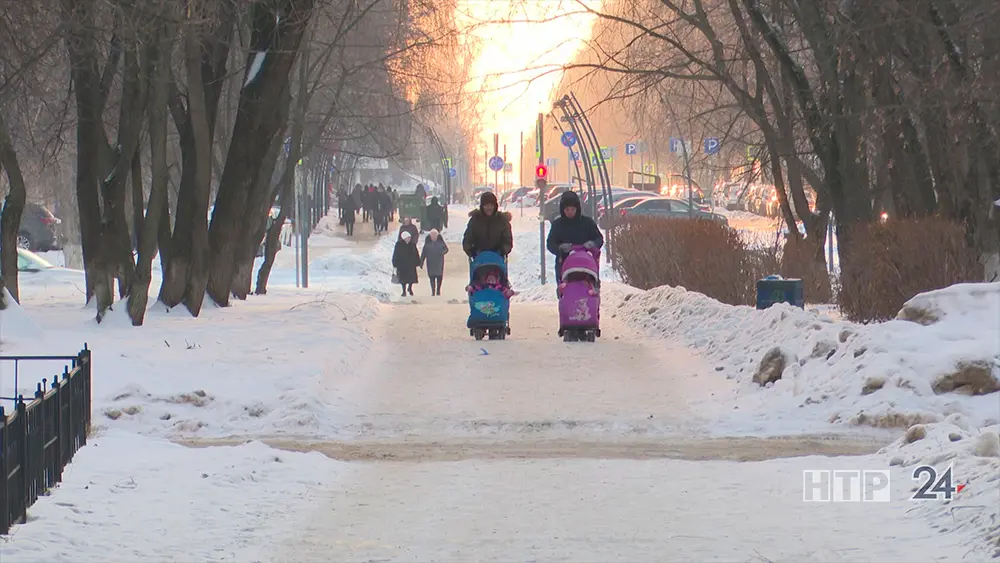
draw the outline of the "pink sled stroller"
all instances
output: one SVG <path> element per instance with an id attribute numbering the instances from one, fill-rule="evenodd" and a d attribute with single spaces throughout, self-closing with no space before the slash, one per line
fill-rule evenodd
<path id="1" fill-rule="evenodd" d="M 592 342 L 601 335 L 600 324 L 600 281 L 599 273 L 600 253 L 598 249 L 587 249 L 582 246 L 574 246 L 562 262 L 559 289 L 559 304 L 560 326 L 558 333 L 565 342 L 583 341 Z"/>

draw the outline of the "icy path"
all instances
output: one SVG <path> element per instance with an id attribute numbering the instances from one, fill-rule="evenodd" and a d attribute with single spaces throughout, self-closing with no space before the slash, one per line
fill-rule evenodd
<path id="1" fill-rule="evenodd" d="M 924 522 L 904 517 L 907 504 L 823 505 L 801 503 L 801 468 L 857 467 L 858 458 L 800 458 L 741 463 L 715 459 L 759 459 L 813 453 L 862 453 L 874 451 L 872 444 L 781 440 L 711 440 L 700 437 L 699 425 L 727 403 L 729 381 L 711 376 L 699 359 L 683 349 L 666 349 L 633 335 L 606 314 L 603 337 L 597 345 L 561 343 L 555 336 L 552 305 L 514 304 L 511 339 L 503 342 L 474 342 L 463 329 L 466 306 L 462 300 L 466 266 L 454 247 L 444 296 L 401 300 L 383 320 L 368 367 L 345 379 L 330 380 L 329 389 L 355 422 L 356 439 L 322 444 L 276 443 L 277 447 L 321 451 L 344 462 L 335 486 L 316 493 L 296 524 L 300 531 L 261 560 L 281 562 L 622 561 L 898 561 L 955 556 L 958 547 L 929 532 Z"/>

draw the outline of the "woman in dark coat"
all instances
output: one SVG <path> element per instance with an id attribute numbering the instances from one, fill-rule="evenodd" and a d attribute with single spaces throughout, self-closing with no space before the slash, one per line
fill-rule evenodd
<path id="1" fill-rule="evenodd" d="M 437 197 L 433 197 L 430 204 L 426 207 L 426 230 L 430 230 L 435 229 L 439 231 L 444 228 L 444 209 L 440 204 Z"/>
<path id="2" fill-rule="evenodd" d="M 345 195 L 340 203 L 341 207 L 341 219 L 346 229 L 347 236 L 353 236 L 356 217 L 357 206 L 353 197 Z"/>
<path id="3" fill-rule="evenodd" d="M 419 230 L 417 226 L 413 224 L 411 219 L 408 217 L 402 219 L 402 223 L 400 227 L 399 232 L 401 235 L 404 231 L 410 233 L 411 237 L 412 244 L 415 246 L 417 242 L 419 234 Z"/>
<path id="4" fill-rule="evenodd" d="M 402 292 L 401 296 L 406 297 L 407 291 L 411 297 L 413 294 L 413 284 L 418 282 L 417 269 L 421 263 L 420 257 L 415 243 L 411 242 L 412 235 L 405 231 L 400 234 L 400 238 L 397 240 L 392 257 L 392 265 L 396 270 L 398 278 L 398 282 L 402 287 Z"/>
<path id="5" fill-rule="evenodd" d="M 480 199 L 480 207 L 469 212 L 470 218 L 463 239 L 463 249 L 470 258 L 474 258 L 479 252 L 488 251 L 497 252 L 506 258 L 512 250 L 513 244 L 513 239 L 510 213 L 498 211 L 497 197 L 491 192 L 484 192 Z"/>
<path id="6" fill-rule="evenodd" d="M 430 280 L 432 291 L 432 296 L 440 296 L 441 286 L 443 275 L 445 256 L 449 250 L 447 245 L 436 229 L 431 229 L 425 240 L 421 255 L 421 265 L 425 270 Z"/>

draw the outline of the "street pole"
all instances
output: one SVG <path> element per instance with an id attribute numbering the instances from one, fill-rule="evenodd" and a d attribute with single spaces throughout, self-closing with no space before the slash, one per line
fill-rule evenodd
<path id="1" fill-rule="evenodd" d="M 494 189 L 494 194 L 498 193 L 499 189 L 499 170 L 494 170 L 495 174 Z M 494 156 L 497 156 L 499 152 L 499 138 L 498 134 L 494 134 Z"/>
<path id="2" fill-rule="evenodd" d="M 308 265 L 309 261 L 308 254 L 308 246 L 309 234 L 311 230 L 310 222 L 304 221 L 300 224 L 303 231 L 301 237 L 301 258 L 302 264 L 301 268 L 302 272 L 302 288 L 309 288 L 308 273 Z M 304 199 L 304 206 L 307 211 L 310 206 L 310 195 L 306 192 Z M 309 212 L 304 212 L 303 217 L 309 216 Z M 306 184 L 302 184 L 304 189 Z"/>
<path id="3" fill-rule="evenodd" d="M 296 288 L 301 287 L 300 256 L 300 244 L 301 222 L 301 210 L 298 185 L 293 186 L 294 191 L 295 227 L 294 231 L 295 245 L 296 282 Z M 296 162 L 289 162 L 288 165 L 293 166 L 297 166 Z M 295 176 L 297 184 L 299 178 L 297 173 Z"/>
<path id="4" fill-rule="evenodd" d="M 688 191 L 689 218 L 693 218 L 694 215 L 693 210 L 693 195 L 691 173 L 689 163 L 689 158 L 686 139 L 681 138 L 684 161 L 684 166 L 687 183 Z"/>
<path id="5" fill-rule="evenodd" d="M 520 134 L 520 138 L 519 167 L 519 187 L 524 185 L 523 172 L 524 168 L 523 159 L 523 130 Z"/>
<path id="6" fill-rule="evenodd" d="M 539 214 L 540 236 L 540 281 L 541 285 L 545 285 L 546 281 L 545 272 L 545 228 L 544 205 L 546 198 L 546 182 L 544 178 L 539 178 L 537 182 L 539 189 Z M 536 134 L 538 150 L 538 166 L 544 165 L 544 147 L 543 138 L 544 118 L 542 113 L 539 112 L 536 127 Z"/>
<path id="7" fill-rule="evenodd" d="M 504 190 L 506 190 L 509 182 L 507 170 L 507 157 L 506 142 L 503 146 L 504 174 Z"/>

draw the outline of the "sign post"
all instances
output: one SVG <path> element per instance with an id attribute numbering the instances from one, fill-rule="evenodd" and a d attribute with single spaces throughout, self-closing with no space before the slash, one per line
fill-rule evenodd
<path id="1" fill-rule="evenodd" d="M 566 147 L 568 152 L 567 182 L 572 188 L 572 167 L 575 160 L 572 148 L 577 143 L 577 135 L 572 131 L 567 131 L 562 134 L 560 140 L 562 145 Z"/>
<path id="2" fill-rule="evenodd" d="M 629 170 L 632 171 L 634 170 L 634 156 L 638 151 L 638 147 L 636 143 L 625 143 L 625 153 L 629 158 Z"/>
<path id="3" fill-rule="evenodd" d="M 547 185 L 544 176 L 548 174 L 544 162 L 543 126 L 544 122 L 544 117 L 542 113 L 538 113 L 536 128 L 536 144 L 538 161 L 536 171 L 536 184 L 539 190 L 539 217 L 540 239 L 540 281 L 541 285 L 545 285 L 546 281 L 545 276 L 545 228 L 544 205 L 546 198 Z M 575 134 L 569 138 L 567 146 L 571 146 L 575 141 Z M 562 134 L 565 139 L 571 132 Z M 538 176 L 540 172 L 543 176 Z M 567 140 L 562 143 L 566 144 Z"/>
<path id="4" fill-rule="evenodd" d="M 716 200 L 716 196 L 715 192 L 717 179 L 717 168 L 716 166 L 717 156 L 721 149 L 721 144 L 719 139 L 714 137 L 704 138 L 704 152 L 711 157 L 711 171 L 710 202 L 714 207 Z"/>

